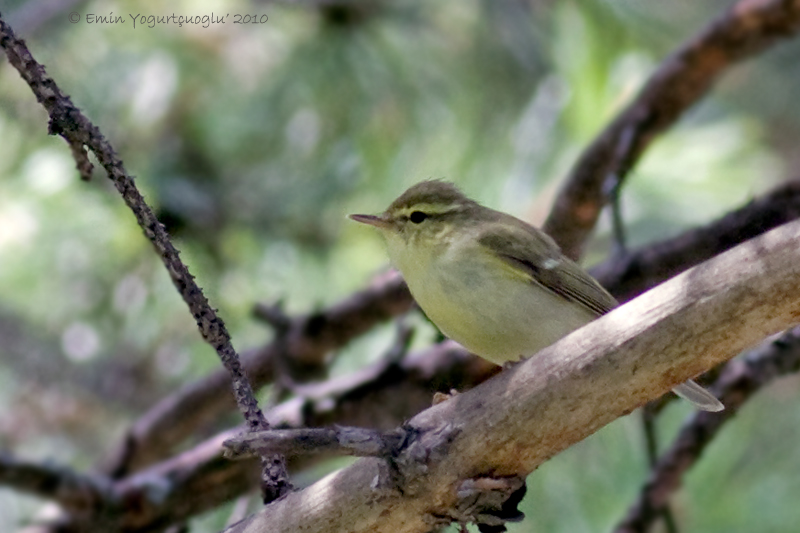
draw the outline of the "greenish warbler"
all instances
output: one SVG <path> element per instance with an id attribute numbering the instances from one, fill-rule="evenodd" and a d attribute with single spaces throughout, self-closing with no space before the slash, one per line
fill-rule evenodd
<path id="1" fill-rule="evenodd" d="M 418 183 L 400 195 L 382 215 L 350 215 L 351 219 L 379 228 L 386 241 L 391 261 L 404 277 L 414 298 L 433 323 L 446 335 L 477 355 L 497 364 L 501 364 L 531 355 L 614 308 L 619 304 L 595 279 L 563 254 L 551 238 L 532 226 L 510 215 L 487 208 L 468 198 L 453 184 L 435 180 Z M 712 395 L 691 380 L 675 387 L 674 392 L 704 411 L 719 411 L 725 407 Z"/>

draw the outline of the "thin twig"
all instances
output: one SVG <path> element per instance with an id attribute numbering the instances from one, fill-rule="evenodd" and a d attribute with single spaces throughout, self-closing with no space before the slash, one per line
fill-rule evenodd
<path id="1" fill-rule="evenodd" d="M 44 67 L 35 60 L 23 41 L 17 38 L 9 25 L 0 17 L 0 43 L 10 62 L 28 84 L 39 102 L 44 106 L 50 117 L 49 132 L 64 137 L 74 154 L 81 154 L 76 162 L 83 177 L 88 177 L 87 158 L 82 156 L 84 146 L 92 151 L 135 216 L 146 237 L 150 240 L 167 269 L 174 284 L 189 307 L 204 340 L 214 348 L 229 373 L 237 403 L 249 427 L 254 430 L 265 430 L 269 428 L 245 375 L 226 328 L 181 260 L 167 233 L 141 195 L 117 154 L 95 125 L 79 110 L 46 73 Z M 276 457 L 264 458 L 264 467 L 269 479 L 269 487 L 265 487 L 265 497 L 272 499 L 279 497 L 291 489 L 283 458 Z"/>
<path id="2" fill-rule="evenodd" d="M 93 166 L 89 159 L 85 146 L 78 142 L 67 140 L 77 167 L 80 176 L 83 181 L 90 181 L 93 170 Z"/>
<path id="3" fill-rule="evenodd" d="M 252 457 L 260 454 L 277 453 L 291 457 L 301 455 L 324 454 L 349 455 L 362 457 L 377 456 L 388 456 L 391 452 L 404 438 L 404 432 L 400 430 L 385 432 L 365 428 L 336 426 L 331 428 L 278 429 L 259 432 L 250 432 L 227 440 L 222 444 L 225 448 L 224 456 L 231 459 Z"/>
<path id="4" fill-rule="evenodd" d="M 645 440 L 645 447 L 647 455 L 648 467 L 652 469 L 655 465 L 658 459 L 658 449 L 656 421 L 657 410 L 654 407 L 653 401 L 644 406 L 641 410 L 643 432 Z M 665 528 L 668 533 L 677 533 L 677 526 L 670 507 L 667 504 L 661 511 L 660 515 L 664 521 Z"/>
<path id="5" fill-rule="evenodd" d="M 397 322 L 396 335 L 395 340 L 382 358 L 388 365 L 399 365 L 408 352 L 412 340 L 414 336 L 414 329 L 401 319 Z"/>
<path id="6" fill-rule="evenodd" d="M 621 258 L 626 256 L 628 251 L 624 220 L 622 212 L 622 180 L 615 176 L 612 179 L 612 187 L 609 194 L 612 224 L 613 246 L 610 256 L 616 258 Z"/>
<path id="7" fill-rule="evenodd" d="M 612 232 L 614 239 L 614 247 L 612 251 L 612 257 L 624 257 L 627 253 L 627 245 L 622 212 L 622 192 L 623 178 L 627 171 L 625 160 L 627 155 L 630 151 L 634 136 L 634 130 L 632 127 L 624 130 L 619 138 L 617 147 L 614 151 L 614 162 L 611 167 L 611 171 L 606 178 L 604 186 L 607 190 L 606 195 L 610 203 L 612 220 Z"/>
<path id="8" fill-rule="evenodd" d="M 253 315 L 271 326 L 278 334 L 287 333 L 291 326 L 291 319 L 283 309 L 283 302 L 279 301 L 274 304 L 266 304 L 260 303 L 255 305 L 253 309 Z"/>

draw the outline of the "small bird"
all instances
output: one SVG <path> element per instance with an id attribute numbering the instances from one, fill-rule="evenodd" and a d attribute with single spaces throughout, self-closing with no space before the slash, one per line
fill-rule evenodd
<path id="1" fill-rule="evenodd" d="M 352 214 L 349 218 L 378 228 L 386 241 L 390 259 L 405 279 L 412 295 L 429 318 L 444 334 L 475 354 L 499 365 L 533 354 L 616 307 L 618 303 L 592 276 L 564 255 L 549 236 L 527 223 L 512 216 L 483 206 L 467 197 L 452 183 L 431 179 L 414 185 L 399 197 L 380 215 Z M 672 390 L 701 410 L 719 411 L 725 408 L 714 396 L 693 381 L 687 381 Z"/>

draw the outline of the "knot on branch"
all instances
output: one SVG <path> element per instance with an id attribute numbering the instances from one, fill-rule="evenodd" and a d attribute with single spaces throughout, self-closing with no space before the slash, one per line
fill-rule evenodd
<path id="1" fill-rule="evenodd" d="M 527 488 L 523 477 L 513 476 L 509 477 L 479 477 L 463 480 L 457 489 L 457 504 L 444 515 L 434 516 L 434 520 L 439 524 L 459 523 L 464 532 L 466 528 L 466 524 L 470 522 L 475 523 L 481 533 L 501 533 L 506 531 L 505 523 L 510 522 L 519 522 L 524 518 L 524 514 L 517 508 L 526 493 Z"/>
<path id="2" fill-rule="evenodd" d="M 263 504 L 268 504 L 277 499 L 290 493 L 293 489 L 292 485 L 287 472 L 286 460 L 284 456 L 279 454 L 274 454 L 266 460 L 262 459 L 264 463 L 262 469 L 260 483 Z"/>
<path id="3" fill-rule="evenodd" d="M 408 496 L 425 489 L 425 477 L 429 469 L 428 465 L 443 460 L 449 451 L 451 444 L 462 429 L 452 424 L 447 423 L 425 431 L 409 426 L 399 428 L 405 431 L 405 438 L 397 444 L 394 453 L 390 456 L 386 457 L 391 467 L 393 485 L 402 493 Z"/>

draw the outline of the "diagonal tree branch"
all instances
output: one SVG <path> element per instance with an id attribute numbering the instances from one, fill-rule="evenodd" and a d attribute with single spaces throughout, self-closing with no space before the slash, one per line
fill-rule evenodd
<path id="1" fill-rule="evenodd" d="M 459 505 L 459 487 L 474 477 L 526 476 L 541 463 L 610 422 L 691 377 L 735 355 L 744 348 L 800 320 L 800 297 L 795 289 L 800 283 L 800 222 L 792 222 L 741 245 L 677 277 L 591 323 L 520 364 L 476 388 L 430 408 L 409 421 L 404 427 L 418 435 L 390 462 L 368 457 L 272 504 L 228 529 L 228 533 L 327 532 L 423 533 L 452 520 Z"/>
<path id="2" fill-rule="evenodd" d="M 727 422 L 733 419 L 746 401 L 766 384 L 781 376 L 798 372 L 800 368 L 800 327 L 795 327 L 771 342 L 766 343 L 748 353 L 746 357 L 730 362 L 714 385 L 713 391 L 726 405 L 725 411 L 713 416 L 698 412 L 692 415 L 682 429 L 672 445 L 661 457 L 625 519 L 615 529 L 616 533 L 641 533 L 649 530 L 667 504 L 670 496 L 680 487 L 683 476 L 699 459 L 707 446 Z"/>
<path id="3" fill-rule="evenodd" d="M 623 180 L 656 136 L 668 128 L 689 108 L 700 99 L 723 74 L 737 63 L 787 38 L 794 36 L 800 28 L 800 0 L 740 0 L 725 13 L 662 62 L 630 105 L 616 117 L 584 152 L 568 176 L 543 229 L 557 241 L 566 255 L 574 259 L 580 256 L 583 245 L 608 199 L 604 191 L 607 181 L 614 183 Z"/>

